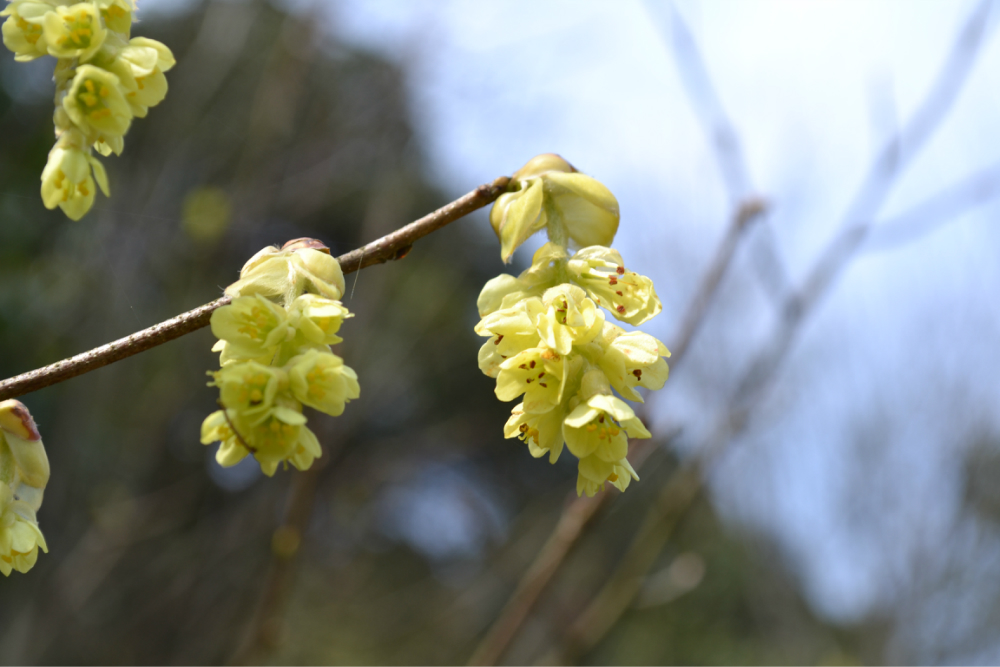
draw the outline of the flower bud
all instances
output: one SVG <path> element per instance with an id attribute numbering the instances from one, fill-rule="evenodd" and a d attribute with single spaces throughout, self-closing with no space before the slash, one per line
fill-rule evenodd
<path id="1" fill-rule="evenodd" d="M 501 243 L 501 257 L 507 263 L 513 253 L 529 236 L 549 226 L 551 238 L 566 237 L 579 246 L 594 245 L 609 245 L 613 239 L 619 223 L 619 211 L 617 201 L 607 188 L 594 179 L 576 171 L 574 167 L 557 155 L 545 154 L 533 159 L 513 175 L 512 182 L 517 191 L 506 193 L 497 199 L 490 214 L 490 222 Z"/>
<path id="2" fill-rule="evenodd" d="M 10 399 L 0 402 L 0 448 L 6 443 L 14 462 L 14 476 L 10 483 L 16 494 L 20 495 L 18 487 L 23 484 L 43 491 L 50 477 L 50 467 L 46 452 L 36 425 L 26 407 L 17 400 Z M 33 497 L 37 495 L 37 502 L 40 506 L 41 493 L 30 493 Z"/>
<path id="3" fill-rule="evenodd" d="M 265 248 L 252 257 L 242 268 L 240 280 L 227 287 L 225 294 L 232 296 L 258 294 L 270 298 L 282 298 L 287 303 L 291 303 L 296 297 L 305 292 L 313 293 L 336 301 L 344 294 L 345 283 L 339 263 L 329 253 L 310 247 L 301 247 L 303 239 L 298 239 L 292 249 L 279 249 L 273 246 Z"/>

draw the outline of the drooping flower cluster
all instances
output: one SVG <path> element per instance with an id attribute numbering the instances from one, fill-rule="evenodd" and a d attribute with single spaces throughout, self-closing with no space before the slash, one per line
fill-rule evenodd
<path id="1" fill-rule="evenodd" d="M 344 279 L 339 265 L 322 244 L 309 238 L 286 243 L 285 248 L 267 247 L 248 261 L 241 271 L 241 279 L 225 290 L 233 302 L 212 312 L 211 329 L 219 340 L 212 350 L 220 353 L 220 370 L 210 374 L 213 380 L 208 384 L 219 387 L 221 408 L 202 422 L 201 443 L 222 442 L 215 458 L 222 466 L 233 466 L 252 452 L 265 474 L 272 476 L 281 462 L 287 461 L 300 470 L 307 470 L 321 454 L 320 443 L 306 424 L 303 404 L 336 417 L 343 413 L 347 402 L 360 396 L 356 373 L 331 351 L 330 345 L 342 342 L 337 332 L 350 313 L 339 301 L 344 291 Z"/>
<path id="2" fill-rule="evenodd" d="M 627 332 L 606 320 L 605 308 L 615 319 L 639 326 L 659 313 L 662 307 L 650 279 L 627 270 L 620 254 L 609 247 L 618 228 L 618 204 L 612 194 L 597 181 L 578 172 L 557 155 L 541 155 L 530 162 L 511 179 L 515 191 L 500 196 L 491 213 L 491 222 L 501 241 L 501 255 L 505 262 L 532 233 L 546 228 L 551 240 L 535 253 L 532 265 L 517 277 L 505 273 L 486 283 L 477 302 L 481 319 L 475 331 L 488 339 L 478 354 L 481 371 L 497 380 L 496 395 L 505 402 L 524 396 L 505 426 L 506 438 L 520 437 L 535 458 L 547 454 L 554 464 L 565 445 L 579 459 L 577 491 L 592 496 L 608 481 L 623 491 L 637 475 L 627 459 L 628 438 L 650 438 L 650 434 L 630 406 L 612 391 L 629 400 L 643 402 L 636 388 L 660 389 L 668 377 L 667 350 L 661 341 L 639 331 Z M 583 247 L 572 255 L 567 247 L 570 242 Z"/>
<path id="3" fill-rule="evenodd" d="M 24 574 L 33 567 L 37 559 L 39 548 L 47 552 L 47 545 L 38 525 L 36 513 L 40 507 L 50 474 L 49 462 L 38 430 L 27 408 L 17 400 L 0 401 L 0 573 L 7 577 L 14 569 Z"/>
<path id="4" fill-rule="evenodd" d="M 171 51 L 159 41 L 140 37 L 129 38 L 136 6 L 134 0 L 89 0 L 73 3 L 68 0 L 10 0 L 0 17 L 7 17 L 2 27 L 3 42 L 15 55 L 15 60 L 25 62 L 48 54 L 57 58 L 54 80 L 56 85 L 54 122 L 56 141 L 43 171 L 41 192 L 44 205 L 51 210 L 59 206 L 68 217 L 77 221 L 92 208 L 97 186 L 109 197 L 109 186 L 105 169 L 92 153 L 95 148 L 101 155 L 122 154 L 125 136 L 133 117 L 145 118 L 149 108 L 160 103 L 168 92 L 165 73 L 176 64 Z"/>

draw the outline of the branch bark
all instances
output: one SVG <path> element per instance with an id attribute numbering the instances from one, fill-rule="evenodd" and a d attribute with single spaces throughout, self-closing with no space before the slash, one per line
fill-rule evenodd
<path id="1" fill-rule="evenodd" d="M 0 382 L 0 400 L 17 397 L 89 372 L 178 338 L 208 325 L 213 311 L 231 302 L 230 297 L 224 296 L 216 300 L 136 333 L 80 354 Z M 401 228 L 362 247 L 338 257 L 343 273 L 347 274 L 372 265 L 403 258 L 409 251 L 415 241 L 495 201 L 506 189 L 510 179 L 506 177 L 499 177 L 491 183 L 483 185 L 441 208 Z"/>

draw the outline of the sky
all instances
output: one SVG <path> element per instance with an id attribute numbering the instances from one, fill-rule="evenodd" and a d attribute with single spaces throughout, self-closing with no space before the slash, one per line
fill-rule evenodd
<path id="1" fill-rule="evenodd" d="M 713 499 L 725 516 L 772 534 L 794 569 L 812 606 L 830 619 L 849 622 L 901 603 L 934 546 L 955 537 L 962 504 L 963 456 L 979 433 L 997 434 L 1000 314 L 993 303 L 1000 286 L 996 201 L 968 211 L 893 249 L 863 251 L 808 323 L 750 429 L 712 476 Z M 621 204 L 622 220 L 616 245 L 632 269 L 653 277 L 666 310 L 648 329 L 669 343 L 685 304 L 726 225 L 732 205 L 709 142 L 674 63 L 671 35 L 672 8 L 668 3 L 570 1 L 477 3 L 456 0 L 370 1 L 286 0 L 289 5 L 321 15 L 328 30 L 348 42 L 391 58 L 405 68 L 419 136 L 442 188 L 457 195 L 516 169 L 537 153 L 556 152 L 609 187 Z M 797 284 L 836 231 L 876 152 L 921 102 L 973 5 L 968 0 L 851 2 L 784 0 L 741 2 L 718 0 L 675 4 L 697 40 L 723 106 L 739 132 L 753 191 L 771 203 L 770 217 L 739 253 L 704 332 L 657 405 L 655 426 L 684 425 L 684 446 L 694 449 L 720 410 L 738 372 L 774 326 L 774 312 L 758 264 L 769 235 L 792 283 Z M 938 131 L 895 186 L 878 219 L 887 220 L 999 159 L 1000 41 L 994 35 L 983 49 L 963 91 Z M 142 0 L 143 11 L 172 11 L 181 0 Z M 994 535 L 976 543 L 978 549 L 997 547 Z M 990 29 L 1000 20 L 1000 8 L 993 6 Z M 961 618 L 947 632 L 962 633 Z"/>

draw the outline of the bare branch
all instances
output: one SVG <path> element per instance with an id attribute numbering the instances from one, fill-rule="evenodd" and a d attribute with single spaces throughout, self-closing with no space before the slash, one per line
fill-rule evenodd
<path id="1" fill-rule="evenodd" d="M 207 326 L 214 310 L 229 303 L 231 299 L 226 296 L 148 328 L 81 354 L 0 382 L 0 400 L 17 397 L 72 378 L 147 350 Z M 443 207 L 408 225 L 338 258 L 344 275 L 369 266 L 404 257 L 415 241 L 495 201 L 505 191 L 510 178 L 500 177 L 490 184 L 486 184 Z"/>

